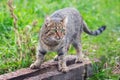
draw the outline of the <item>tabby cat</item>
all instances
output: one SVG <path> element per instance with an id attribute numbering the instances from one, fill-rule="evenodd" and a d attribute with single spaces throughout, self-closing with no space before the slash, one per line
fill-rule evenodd
<path id="1" fill-rule="evenodd" d="M 36 54 L 36 58 L 37 58 L 35 62 L 30 66 L 31 69 L 38 68 L 39 68 L 42 63 L 44 59 L 45 54 L 50 51 L 56 51 L 58 54 L 57 59 L 58 57 L 58 70 L 62 72 L 67 72 L 69 70 L 66 65 L 66 61 L 65 57 L 68 51 L 70 44 L 71 44 L 75 47 L 77 54 L 76 61 L 74 62 L 78 63 L 83 61 L 84 59 L 84 55 L 82 53 L 81 36 L 81 35 L 83 31 L 88 34 L 91 35 L 96 36 L 102 33 L 106 28 L 106 26 L 103 26 L 98 29 L 99 30 L 93 31 L 89 30 L 85 22 L 82 18 L 78 10 L 77 10 L 73 8 L 65 8 L 54 12 L 51 16 L 47 16 L 43 25 L 40 31 L 39 38 L 39 43 Z"/>

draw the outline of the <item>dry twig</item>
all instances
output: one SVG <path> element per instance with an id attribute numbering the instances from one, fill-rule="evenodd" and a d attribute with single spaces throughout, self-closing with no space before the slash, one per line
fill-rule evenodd
<path id="1" fill-rule="evenodd" d="M 17 23 L 18 20 L 17 17 L 14 13 L 14 7 L 11 5 L 13 4 L 13 0 L 8 0 L 8 5 L 10 12 L 11 16 L 13 19 L 14 29 L 15 33 L 16 43 L 18 46 L 18 51 L 20 54 L 22 56 L 22 48 L 21 37 L 18 30 Z M 22 60 L 22 57 L 21 58 L 20 60 Z"/>

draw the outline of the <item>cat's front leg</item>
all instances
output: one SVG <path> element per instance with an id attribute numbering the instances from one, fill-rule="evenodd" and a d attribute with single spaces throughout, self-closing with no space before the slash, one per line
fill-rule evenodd
<path id="1" fill-rule="evenodd" d="M 42 47 L 38 47 L 36 57 L 36 61 L 32 64 L 30 66 L 31 69 L 41 68 L 40 67 L 44 60 L 44 56 L 46 53 L 46 51 L 42 49 L 40 48 Z"/>
<path id="2" fill-rule="evenodd" d="M 66 58 L 65 57 L 67 53 L 67 49 L 65 48 L 62 49 L 62 50 L 58 52 L 58 70 L 62 72 L 68 72 L 69 70 L 66 64 Z"/>
<path id="3" fill-rule="evenodd" d="M 66 60 L 63 58 L 65 58 L 64 54 L 63 56 L 59 56 L 58 67 L 59 71 L 64 72 L 68 72 L 68 67 L 66 65 Z"/>

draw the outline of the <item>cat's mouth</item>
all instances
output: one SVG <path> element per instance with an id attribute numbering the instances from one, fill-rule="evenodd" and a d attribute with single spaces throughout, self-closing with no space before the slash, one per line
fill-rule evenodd
<path id="1" fill-rule="evenodd" d="M 45 44 L 49 46 L 55 46 L 59 45 L 60 41 L 60 39 L 57 39 L 53 37 L 46 37 L 45 39 L 45 36 L 42 40 L 44 43 Z"/>

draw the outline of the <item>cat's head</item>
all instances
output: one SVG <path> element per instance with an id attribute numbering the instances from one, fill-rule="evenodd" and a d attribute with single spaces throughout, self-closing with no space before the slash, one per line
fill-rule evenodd
<path id="1" fill-rule="evenodd" d="M 66 27 L 67 19 L 66 17 L 62 19 L 60 18 L 56 18 L 46 17 L 44 25 L 45 25 L 44 28 L 45 29 L 44 36 L 44 41 L 45 39 L 48 43 L 53 44 L 59 43 L 60 40 L 63 39 L 64 35 L 65 35 L 65 31 Z M 52 43 L 53 42 L 55 43 Z"/>
<path id="2" fill-rule="evenodd" d="M 50 25 L 50 27 L 54 27 L 57 26 L 55 27 L 62 26 L 66 26 L 67 22 L 67 17 L 61 18 L 56 18 L 58 17 L 52 18 L 48 16 L 47 16 L 45 20 L 45 26 L 46 24 L 49 28 Z"/>

